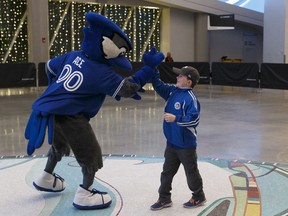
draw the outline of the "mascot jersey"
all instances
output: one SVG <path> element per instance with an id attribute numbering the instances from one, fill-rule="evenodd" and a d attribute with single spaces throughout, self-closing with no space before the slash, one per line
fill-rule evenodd
<path id="1" fill-rule="evenodd" d="M 50 60 L 47 64 L 47 72 L 55 76 L 55 80 L 43 94 L 37 99 L 33 105 L 33 110 L 43 111 L 51 114 L 64 115 L 74 115 L 82 112 L 87 118 L 91 118 L 96 115 L 105 99 L 105 95 L 109 95 L 115 97 L 121 85 L 123 78 L 112 70 L 111 66 L 94 61 L 89 60 L 82 51 L 74 51 Z M 91 73 L 91 71 L 95 71 L 95 73 Z"/>

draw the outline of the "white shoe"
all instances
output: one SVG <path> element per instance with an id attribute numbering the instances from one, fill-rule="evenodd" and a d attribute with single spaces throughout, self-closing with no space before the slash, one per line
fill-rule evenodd
<path id="1" fill-rule="evenodd" d="M 84 210 L 100 209 L 104 208 L 109 207 L 112 202 L 111 196 L 107 194 L 109 193 L 97 191 L 96 189 L 92 189 L 92 186 L 87 190 L 82 187 L 82 185 L 81 184 L 78 188 L 74 198 L 73 206 L 79 209 Z"/>
<path id="2" fill-rule="evenodd" d="M 55 173 L 51 174 L 45 171 L 43 171 L 41 175 L 33 182 L 34 187 L 38 190 L 42 191 L 51 192 L 60 192 L 64 190 L 66 186 L 64 179 Z"/>

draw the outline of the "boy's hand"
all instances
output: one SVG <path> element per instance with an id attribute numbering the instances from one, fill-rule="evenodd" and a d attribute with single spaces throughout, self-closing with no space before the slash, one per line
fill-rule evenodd
<path id="1" fill-rule="evenodd" d="M 168 113 L 164 113 L 164 120 L 167 122 L 174 122 L 176 118 L 176 116 L 172 114 Z"/>

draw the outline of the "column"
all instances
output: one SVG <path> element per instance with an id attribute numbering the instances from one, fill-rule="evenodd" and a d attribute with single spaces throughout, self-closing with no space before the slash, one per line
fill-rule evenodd
<path id="1" fill-rule="evenodd" d="M 160 29 L 161 33 L 160 44 L 161 50 L 165 56 L 167 52 L 171 52 L 173 58 L 173 54 L 171 50 L 171 46 L 170 45 L 171 41 L 170 34 L 171 36 L 170 21 L 170 9 L 168 8 L 164 8 L 162 9 L 161 20 L 161 27 Z"/>
<path id="2" fill-rule="evenodd" d="M 209 51 L 209 34 L 207 28 L 207 21 L 208 17 L 207 14 L 201 13 L 195 13 L 195 57 L 195 61 L 200 62 L 209 62 L 210 58 L 208 57 L 210 56 Z"/>
<path id="3" fill-rule="evenodd" d="M 288 63 L 288 30 L 287 21 L 288 17 L 287 10 L 287 5 L 288 0 L 265 0 L 264 17 L 264 31 L 263 35 L 264 39 L 263 44 L 263 63 Z"/>
<path id="4" fill-rule="evenodd" d="M 34 62 L 37 66 L 39 62 L 46 62 L 49 58 L 49 31 L 48 24 L 49 26 L 48 5 L 48 0 L 27 0 L 28 14 L 28 36 L 29 52 L 29 56 L 28 58 L 29 62 Z"/>

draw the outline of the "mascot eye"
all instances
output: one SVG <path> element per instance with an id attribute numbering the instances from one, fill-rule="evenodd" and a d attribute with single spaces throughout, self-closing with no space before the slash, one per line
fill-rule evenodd
<path id="1" fill-rule="evenodd" d="M 103 38 L 102 45 L 104 54 L 106 59 L 110 59 L 125 55 L 126 53 L 126 48 L 124 47 L 122 47 L 119 49 L 110 38 L 103 36 Z"/>
<path id="2" fill-rule="evenodd" d="M 119 56 L 125 56 L 126 52 L 126 48 L 122 47 L 121 49 L 120 47 L 120 52 Z"/>

